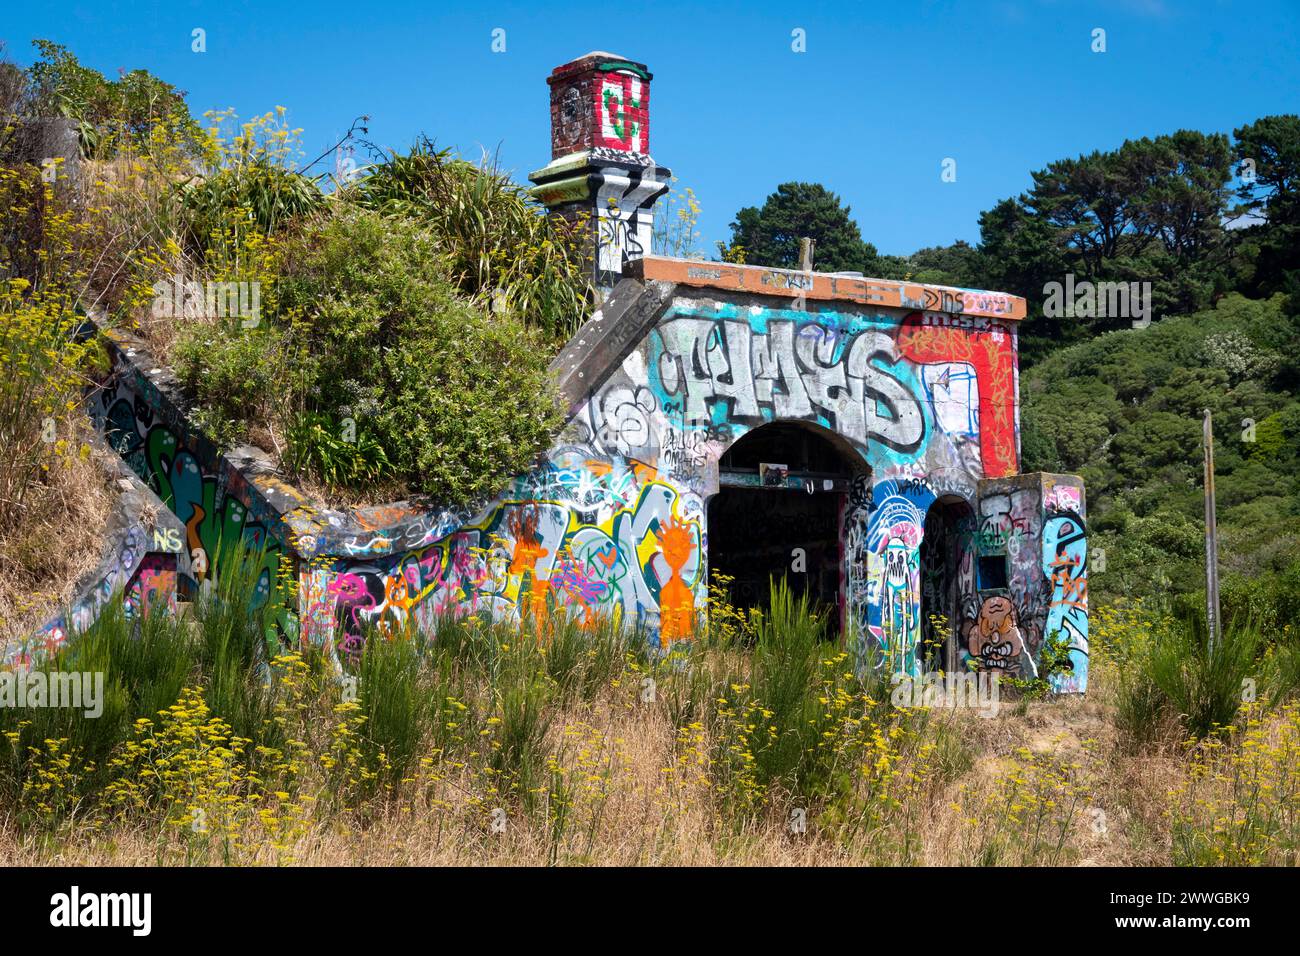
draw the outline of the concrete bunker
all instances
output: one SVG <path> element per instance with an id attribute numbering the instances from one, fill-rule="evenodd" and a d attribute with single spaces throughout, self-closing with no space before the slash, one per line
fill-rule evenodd
<path id="1" fill-rule="evenodd" d="M 919 283 L 650 255 L 655 200 L 667 189 L 667 171 L 648 155 L 649 73 L 642 64 L 594 52 L 552 73 L 552 162 L 532 175 L 537 199 L 587 233 L 600 301 L 550 365 L 569 418 L 544 458 L 527 474 L 505 476 L 492 500 L 461 509 L 411 501 L 336 510 L 320 504 L 278 478 L 271 458 L 251 445 L 222 451 L 195 427 L 181 384 L 126 332 L 109 331 L 114 372 L 91 412 L 116 451 L 187 529 L 183 550 L 205 561 L 232 533 L 265 550 L 265 581 L 293 574 L 299 586 L 277 611 L 278 633 L 321 645 L 340 668 L 354 664 L 367 632 L 393 634 L 455 614 L 509 620 L 562 614 L 586 625 L 613 618 L 666 650 L 707 623 L 709 567 L 735 574 L 742 588 L 736 603 L 762 603 L 769 578 L 778 572 L 825 606 L 856 663 L 915 674 L 936 668 L 1036 677 L 1047 640 L 1067 641 L 1069 664 L 1046 675 L 1055 691 L 1083 692 L 1088 678 L 1087 504 L 1081 478 L 1020 471 L 1017 334 L 1028 304 L 1014 295 Z"/>

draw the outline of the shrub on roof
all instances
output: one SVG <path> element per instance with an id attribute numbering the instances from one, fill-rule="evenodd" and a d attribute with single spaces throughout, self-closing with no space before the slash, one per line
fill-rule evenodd
<path id="1" fill-rule="evenodd" d="M 464 504 L 498 490 L 503 481 L 530 468 L 561 425 L 562 409 L 547 370 L 549 355 L 540 333 L 509 310 L 496 312 L 461 293 L 447 276 L 438 240 L 422 222 L 340 203 L 332 216 L 318 218 L 284 248 L 284 274 L 276 285 L 276 314 L 264 328 L 213 334 L 210 325 L 189 332 L 178 363 L 185 381 L 208 409 L 268 408 L 279 423 L 271 430 L 288 441 L 286 460 L 311 476 L 354 486 L 394 479 L 442 504 Z M 271 380 L 260 373 L 267 367 L 278 370 Z"/>
<path id="2" fill-rule="evenodd" d="M 549 218 L 527 192 L 491 163 L 473 164 L 438 149 L 424 138 L 406 155 L 393 154 L 385 163 L 370 168 L 370 173 L 344 192 L 349 199 L 367 207 L 416 219 L 425 225 L 442 256 L 447 274 L 458 290 L 480 306 L 515 312 L 541 331 L 549 342 L 558 346 L 572 334 L 589 313 L 592 293 L 579 236 L 555 218 Z"/>

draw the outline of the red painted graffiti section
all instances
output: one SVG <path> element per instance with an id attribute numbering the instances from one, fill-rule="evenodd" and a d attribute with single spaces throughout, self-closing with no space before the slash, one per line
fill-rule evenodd
<path id="1" fill-rule="evenodd" d="M 942 362 L 963 362 L 971 365 L 976 371 L 980 414 L 980 448 L 985 477 L 993 478 L 1016 474 L 1018 466 L 1015 408 L 1016 359 L 1014 338 L 1004 327 L 990 321 L 946 316 L 929 316 L 921 312 L 912 312 L 903 320 L 897 336 L 897 347 L 901 356 L 919 364 Z"/>

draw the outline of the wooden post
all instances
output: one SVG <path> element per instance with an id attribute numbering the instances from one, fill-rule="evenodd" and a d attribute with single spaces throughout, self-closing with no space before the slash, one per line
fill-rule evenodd
<path id="1" fill-rule="evenodd" d="M 811 272 L 813 267 L 813 259 L 815 247 L 815 240 L 803 236 L 800 240 L 800 270 L 806 272 Z"/>
<path id="2" fill-rule="evenodd" d="M 1220 622 L 1217 527 L 1215 501 L 1212 420 L 1211 412 L 1207 407 L 1204 411 L 1203 428 L 1206 558 L 1207 612 L 1207 632 L 1210 655 L 1214 653 L 1219 640 Z"/>

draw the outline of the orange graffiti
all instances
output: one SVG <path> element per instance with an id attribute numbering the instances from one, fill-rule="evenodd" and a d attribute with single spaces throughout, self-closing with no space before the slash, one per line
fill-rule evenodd
<path id="1" fill-rule="evenodd" d="M 528 593 L 528 612 L 537 627 L 538 642 L 542 642 L 547 627 L 548 617 L 547 597 L 549 592 L 549 581 L 538 576 L 536 565 L 539 560 L 549 554 L 549 549 L 541 546 L 538 534 L 539 512 L 533 508 L 524 508 L 511 512 L 507 520 L 507 527 L 515 539 L 511 563 L 508 570 L 511 575 L 530 576 L 531 582 Z"/>
<path id="2" fill-rule="evenodd" d="M 1053 562 L 1051 579 L 1055 587 L 1059 589 L 1060 597 L 1052 600 L 1052 607 L 1063 606 L 1087 611 L 1087 577 L 1074 575 L 1079 563 L 1066 556 Z"/>
<path id="3" fill-rule="evenodd" d="M 507 523 L 508 528 L 515 540 L 509 573 L 521 575 L 527 571 L 533 571 L 539 559 L 549 554 L 549 549 L 541 547 L 537 532 L 540 514 L 534 509 L 527 508 L 514 511 L 510 514 Z"/>
<path id="4" fill-rule="evenodd" d="M 193 513 L 186 525 L 188 547 L 191 554 L 203 548 L 199 528 L 206 516 L 203 506 L 196 504 L 193 507 Z M 195 578 L 200 582 L 204 580 L 207 573 L 207 569 L 200 570 L 196 568 L 193 573 Z"/>
<path id="5" fill-rule="evenodd" d="M 531 617 L 537 629 L 537 637 L 540 645 L 549 632 L 549 622 L 548 597 L 550 586 L 550 581 L 534 577 L 528 595 L 528 613 Z"/>
<path id="6" fill-rule="evenodd" d="M 643 485 L 650 481 L 659 481 L 659 472 L 656 466 L 632 459 L 630 463 L 632 467 L 635 478 L 638 485 Z"/>
<path id="7" fill-rule="evenodd" d="M 673 518 L 655 534 L 670 572 L 669 580 L 663 585 L 660 595 L 660 636 L 661 646 L 666 647 L 674 641 L 690 636 L 694 629 L 694 595 L 680 575 L 695 546 L 690 527 L 684 522 Z"/>

